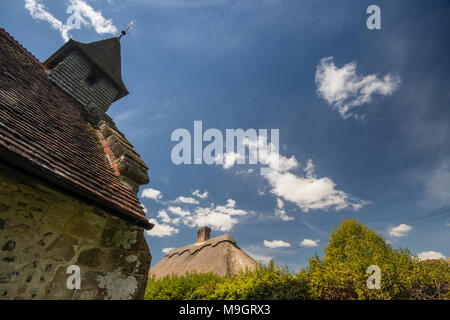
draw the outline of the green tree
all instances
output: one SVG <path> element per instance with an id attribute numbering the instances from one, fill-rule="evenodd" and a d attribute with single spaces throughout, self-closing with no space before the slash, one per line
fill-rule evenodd
<path id="1" fill-rule="evenodd" d="M 448 296 L 448 288 L 450 281 L 450 271 L 447 263 L 437 261 L 433 264 L 419 260 L 411 255 L 410 250 L 401 248 L 393 249 L 383 237 L 354 219 L 343 220 L 339 227 L 332 231 L 329 243 L 325 248 L 325 254 L 322 260 L 317 255 L 309 259 L 309 265 L 306 271 L 309 284 L 309 293 L 311 298 L 316 299 L 405 299 L 444 298 Z M 366 284 L 369 276 L 366 272 L 369 265 L 377 265 L 381 271 L 381 289 L 369 289 Z"/>

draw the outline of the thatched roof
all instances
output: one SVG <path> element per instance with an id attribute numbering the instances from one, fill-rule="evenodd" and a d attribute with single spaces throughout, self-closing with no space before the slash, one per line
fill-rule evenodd
<path id="1" fill-rule="evenodd" d="M 193 244 L 170 251 L 157 265 L 150 269 L 149 276 L 158 279 L 174 274 L 177 275 L 182 275 L 188 272 L 193 272 L 202 273 L 213 272 L 219 275 L 229 275 L 236 274 L 246 269 L 254 270 L 259 264 L 236 245 L 236 241 L 227 233 L 218 237 L 201 242 Z"/>

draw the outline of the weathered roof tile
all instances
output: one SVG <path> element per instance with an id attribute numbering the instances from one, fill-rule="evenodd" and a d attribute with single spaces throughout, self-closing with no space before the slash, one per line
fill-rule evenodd
<path id="1" fill-rule="evenodd" d="M 110 210 L 122 218 L 148 229 L 153 226 L 147 219 L 139 201 L 134 193 L 121 182 L 112 169 L 102 145 L 97 135 L 99 131 L 87 121 L 84 109 L 74 100 L 50 82 L 44 66 L 5 31 L 0 29 L 0 108 L 0 159 L 27 171 Z"/>

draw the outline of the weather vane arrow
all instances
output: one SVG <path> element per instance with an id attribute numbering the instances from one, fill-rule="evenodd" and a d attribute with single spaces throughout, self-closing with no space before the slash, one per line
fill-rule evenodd
<path id="1" fill-rule="evenodd" d="M 132 20 L 126 28 L 122 30 L 118 38 L 120 40 L 122 37 L 123 36 L 127 34 L 128 30 L 130 30 L 133 25 L 135 24 L 136 20 Z"/>

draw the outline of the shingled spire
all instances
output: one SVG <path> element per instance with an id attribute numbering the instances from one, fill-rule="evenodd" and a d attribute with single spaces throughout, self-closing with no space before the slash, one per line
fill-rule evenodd
<path id="1" fill-rule="evenodd" d="M 50 75 L 49 79 L 88 109 L 87 111 L 106 112 L 111 104 L 129 93 L 123 81 L 121 74 L 121 51 L 120 42 L 116 37 L 108 39 L 85 44 L 71 39 L 59 49 L 48 59 L 44 63 L 50 71 Z"/>

